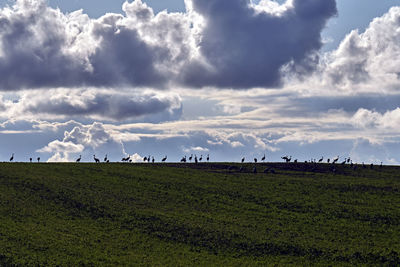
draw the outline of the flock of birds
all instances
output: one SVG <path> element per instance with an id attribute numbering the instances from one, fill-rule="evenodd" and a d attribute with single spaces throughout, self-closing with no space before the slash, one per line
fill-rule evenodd
<path id="1" fill-rule="evenodd" d="M 350 157 L 344 159 L 343 161 L 339 162 L 340 157 L 338 156 L 332 159 L 328 158 L 326 159 L 322 156 L 319 160 L 311 159 L 308 161 L 304 161 L 304 163 L 326 163 L 331 164 L 331 171 L 334 172 L 337 170 L 335 166 L 337 164 L 343 165 L 347 164 L 356 171 L 358 165 L 356 162 L 355 165 Z M 190 162 L 199 163 L 203 162 L 203 155 L 198 156 L 192 154 L 188 157 L 184 155 L 179 162 L 184 163 Z M 297 159 L 292 160 L 292 156 L 286 156 L 281 157 L 282 160 L 287 163 L 300 163 Z M 143 162 L 151 163 L 155 163 L 155 157 L 150 155 L 143 158 Z M 126 155 L 128 156 L 122 158 L 120 162 L 134 162 L 130 155 Z M 238 169 L 240 172 L 244 170 L 244 166 L 239 168 L 235 166 L 230 166 L 227 170 L 233 170 Z M 93 154 L 93 159 L 95 163 L 101 163 L 101 160 L 94 155 Z M 275 173 L 275 171 L 271 168 L 264 169 L 264 173 L 268 172 Z M 106 154 L 103 160 L 104 163 L 109 163 L 108 155 Z M 82 154 L 75 160 L 78 164 L 82 159 Z M 162 164 L 167 161 L 167 155 L 161 159 Z M 208 153 L 204 161 L 209 162 L 210 160 L 210 156 Z M 265 162 L 266 157 L 265 153 L 259 161 Z M 14 152 L 8 161 L 14 162 Z M 241 160 L 241 163 L 245 163 L 246 158 L 244 156 Z M 259 162 L 258 158 L 253 158 L 254 163 Z M 255 165 L 252 172 L 258 173 Z M 361 166 L 364 168 L 368 167 L 363 162 Z M 368 166 L 372 169 L 374 166 L 372 163 Z M 37 157 L 37 162 L 40 162 L 40 157 Z M 30 158 L 30 162 L 32 163 L 34 159 Z M 382 167 L 382 161 L 379 167 Z"/>

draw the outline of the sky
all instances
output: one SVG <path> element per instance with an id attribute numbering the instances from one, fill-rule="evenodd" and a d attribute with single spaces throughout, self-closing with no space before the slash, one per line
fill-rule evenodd
<path id="1" fill-rule="evenodd" d="M 16 161 L 39 160 L 53 162 L 75 161 L 82 154 L 82 161 L 93 162 L 94 155 L 102 160 L 106 156 L 113 162 L 130 155 L 134 162 L 151 155 L 157 162 L 167 155 L 169 162 L 178 161 L 185 155 L 210 156 L 210 161 L 239 161 L 244 156 L 248 162 L 265 154 L 268 161 L 281 161 L 282 156 L 289 156 L 300 161 L 350 157 L 354 162 L 400 164 L 400 6 L 397 0 L 294 0 L 282 1 L 212 0 L 118 1 L 72 0 L 24 0 L 0 1 L 0 161 L 7 161 L 13 153 Z"/>

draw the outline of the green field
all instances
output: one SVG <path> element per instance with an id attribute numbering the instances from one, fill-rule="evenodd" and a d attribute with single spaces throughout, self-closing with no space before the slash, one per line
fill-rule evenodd
<path id="1" fill-rule="evenodd" d="M 343 266 L 366 265 L 400 266 L 400 167 L 376 166 L 354 170 L 347 166 L 337 166 L 334 174 L 328 164 L 257 164 L 258 174 L 252 173 L 254 164 L 236 165 L 245 167 L 244 173 L 229 167 L 233 164 L 214 163 L 190 164 L 89 164 L 1 163 L 0 168 L 0 266 L 16 265 L 67 266 L 91 265 L 208 266 L 322 265 Z M 262 172 L 267 166 L 275 168 L 275 174 Z"/>

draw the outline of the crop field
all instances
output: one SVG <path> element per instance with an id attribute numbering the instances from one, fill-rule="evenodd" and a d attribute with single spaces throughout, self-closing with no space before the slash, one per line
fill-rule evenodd
<path id="1" fill-rule="evenodd" d="M 208 163 L 194 164 L 148 164 L 112 163 L 108 164 L 80 163 L 0 163 L 0 266 L 54 266 L 106 266 L 125 265 L 158 266 L 211 266 L 322 265 L 343 266 L 366 265 L 400 266 L 400 167 L 384 166 L 364 167 L 336 166 L 334 172 L 329 164 L 279 163 L 257 163 L 257 173 L 253 173 L 254 164 Z M 262 171 L 267 168 L 273 168 L 275 173 Z"/>

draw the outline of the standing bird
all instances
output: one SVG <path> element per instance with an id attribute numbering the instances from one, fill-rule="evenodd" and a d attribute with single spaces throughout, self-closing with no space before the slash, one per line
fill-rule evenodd
<path id="1" fill-rule="evenodd" d="M 266 158 L 265 153 L 264 154 L 261 160 L 264 162 Z"/>
<path id="2" fill-rule="evenodd" d="M 322 163 L 322 162 L 324 158 L 323 156 L 319 159 L 318 163 Z"/>
<path id="3" fill-rule="evenodd" d="M 201 162 L 203 158 L 202 154 L 198 160 Z"/>
<path id="4" fill-rule="evenodd" d="M 190 163 L 191 162 L 193 158 L 193 154 L 192 153 L 190 157 L 189 158 Z"/>
<path id="5" fill-rule="evenodd" d="M 104 160 L 104 162 L 107 162 L 108 160 L 107 154 L 106 153 Z"/>
<path id="6" fill-rule="evenodd" d="M 245 160 L 245 157 L 243 157 L 241 161 L 243 164 Z"/>
<path id="7" fill-rule="evenodd" d="M 254 158 L 254 162 L 257 163 L 257 158 Z"/>
<path id="8" fill-rule="evenodd" d="M 12 155 L 9 160 L 11 163 L 14 159 L 14 153 L 12 153 Z"/>
<path id="9" fill-rule="evenodd" d="M 99 159 L 94 156 L 96 155 L 93 155 L 93 157 L 95 161 L 95 163 L 100 163 L 100 160 Z"/>
<path id="10" fill-rule="evenodd" d="M 196 165 L 198 163 L 198 159 L 196 154 L 195 156 L 195 161 Z"/>
<path id="11" fill-rule="evenodd" d="M 167 156 L 166 155 L 163 159 L 162 157 L 162 162 L 165 162 L 167 160 Z"/>
<path id="12" fill-rule="evenodd" d="M 30 158 L 30 163 L 32 163 L 32 158 Z"/>
<path id="13" fill-rule="evenodd" d="M 210 154 L 207 154 L 207 158 L 206 159 L 208 163 L 210 158 L 209 155 Z"/>
<path id="14" fill-rule="evenodd" d="M 145 162 L 147 161 L 147 157 L 145 156 L 143 159 L 144 163 Z"/>
<path id="15" fill-rule="evenodd" d="M 77 159 L 76 160 L 77 163 L 79 163 L 81 159 L 81 154 L 80 157 Z"/>
<path id="16" fill-rule="evenodd" d="M 152 163 L 156 162 L 155 161 L 154 157 L 152 157 Z"/>
<path id="17" fill-rule="evenodd" d="M 40 161 L 40 157 L 37 157 L 38 164 Z"/>

